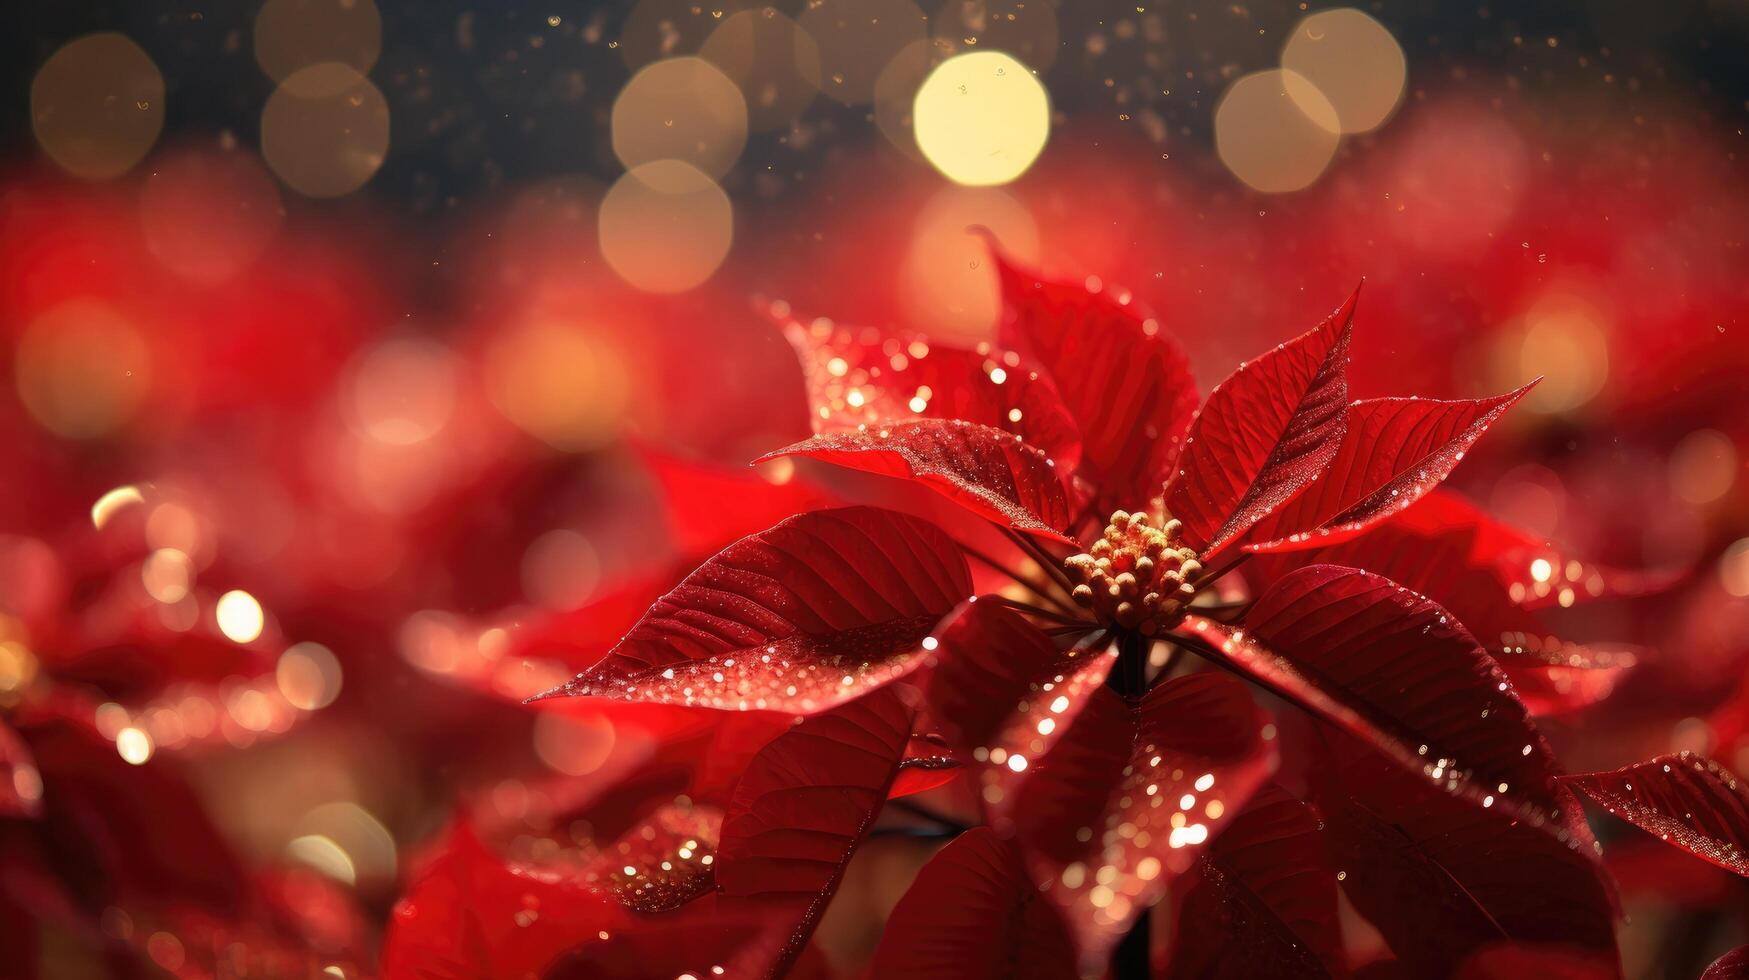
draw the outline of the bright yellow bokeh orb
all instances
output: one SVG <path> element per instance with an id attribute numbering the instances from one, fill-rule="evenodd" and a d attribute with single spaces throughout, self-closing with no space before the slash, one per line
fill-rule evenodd
<path id="1" fill-rule="evenodd" d="M 978 51 L 954 56 L 935 68 L 918 88 L 913 107 L 913 123 L 918 146 L 931 164 L 955 183 L 971 186 L 992 186 L 1008 183 L 1023 174 L 1038 156 L 1048 139 L 1050 124 L 1049 98 L 1044 87 L 1028 68 L 1009 55 L 996 51 Z"/>

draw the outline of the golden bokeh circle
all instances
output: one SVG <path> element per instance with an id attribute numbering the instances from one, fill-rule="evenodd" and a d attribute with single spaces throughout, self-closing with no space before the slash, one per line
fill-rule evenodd
<path id="1" fill-rule="evenodd" d="M 1329 121 L 1320 104 L 1326 102 L 1333 108 L 1337 124 L 1335 132 L 1349 134 L 1371 131 L 1387 120 L 1402 98 L 1406 79 L 1406 61 L 1401 46 L 1384 26 L 1364 12 L 1351 8 L 1338 8 L 1314 13 L 1300 22 L 1283 48 L 1282 61 L 1288 93 L 1313 120 L 1323 124 Z"/>
<path id="2" fill-rule="evenodd" d="M 928 19 L 911 0 L 812 0 L 799 16 L 799 23 L 817 46 L 821 65 L 820 90 L 834 100 L 847 105 L 869 104 L 874 98 L 876 78 L 897 53 L 911 43 L 928 39 Z"/>
<path id="3" fill-rule="evenodd" d="M 83 36 L 62 46 L 37 71 L 30 88 L 30 109 L 34 134 L 43 151 L 60 167 L 78 177 L 95 180 L 113 178 L 132 168 L 155 144 L 164 123 L 165 80 L 148 53 L 121 33 L 104 32 Z"/>
<path id="4" fill-rule="evenodd" d="M 1552 414 L 1576 411 L 1603 393 L 1608 383 L 1610 372 L 1609 315 L 1586 298 L 1574 293 L 1555 292 L 1538 300 L 1524 316 L 1520 331 L 1503 333 L 1500 341 L 1516 360 L 1514 378 L 1544 377 L 1526 396 L 1522 405 L 1530 411 Z"/>
<path id="5" fill-rule="evenodd" d="M 382 19 L 374 0 L 266 0 L 255 17 L 253 35 L 255 57 L 263 72 L 278 83 L 286 83 L 301 69 L 320 63 L 339 63 L 361 74 L 370 72 L 381 51 Z M 317 74 L 298 79 L 299 94 L 314 97 L 338 94 L 323 87 L 342 81 L 342 76 Z"/>
<path id="6" fill-rule="evenodd" d="M 287 78 L 269 98 L 262 114 L 261 145 L 263 158 L 283 182 L 304 196 L 320 198 L 343 196 L 361 188 L 381 168 L 390 144 L 389 108 L 383 94 L 370 80 L 348 65 L 329 62 L 302 68 Z"/>
<path id="7" fill-rule="evenodd" d="M 874 116 L 877 127 L 890 144 L 912 159 L 923 160 L 922 153 L 917 144 L 914 125 L 915 97 L 923 82 L 941 59 L 939 49 L 933 41 L 915 41 L 899 50 L 877 76 L 873 104 Z"/>
<path id="8" fill-rule="evenodd" d="M 714 64 L 702 58 L 688 56 L 657 61 L 638 71 L 618 94 L 612 110 L 611 129 L 613 150 L 621 163 L 630 169 L 653 161 L 669 159 L 685 161 L 717 178 L 728 172 L 744 147 L 748 130 L 747 105 L 737 84 Z"/>
<path id="9" fill-rule="evenodd" d="M 108 435 L 132 418 L 146 394 L 151 365 L 147 344 L 135 326 L 107 305 L 94 300 L 80 299 L 61 304 L 34 320 L 19 338 L 15 353 L 16 385 L 25 407 L 37 422 L 58 435 L 69 438 L 93 438 Z"/>
<path id="10" fill-rule="evenodd" d="M 1038 260 L 1041 233 L 1029 208 L 999 188 L 947 186 L 930 198 L 915 220 L 898 290 L 906 305 L 907 322 L 933 336 L 965 342 L 992 341 L 1000 306 L 999 284 L 986 239 L 972 230 L 980 227 L 996 238 L 1005 252 L 1023 263 Z"/>
<path id="11" fill-rule="evenodd" d="M 488 395 L 496 407 L 517 427 L 560 451 L 575 452 L 599 448 L 618 434 L 629 397 L 626 366 L 616 350 L 591 328 L 557 319 L 533 319 L 497 337 L 486 353 L 484 374 Z"/>
<path id="12" fill-rule="evenodd" d="M 725 18 L 700 49 L 699 56 L 713 63 L 739 86 L 745 100 L 750 129 L 757 131 L 781 129 L 796 119 L 816 96 L 820 77 L 819 49 L 811 36 L 792 20 L 772 7 L 742 11 Z"/>
<path id="13" fill-rule="evenodd" d="M 1269 194 L 1301 190 L 1316 181 L 1332 161 L 1339 141 L 1337 115 L 1329 102 L 1316 95 L 1316 88 L 1285 70 L 1266 70 L 1243 76 L 1231 85 L 1215 107 L 1215 144 L 1220 159 L 1238 179 L 1255 189 Z M 1290 95 L 1290 83 L 1301 97 Z"/>
<path id="14" fill-rule="evenodd" d="M 603 258 L 627 283 L 650 293 L 674 293 L 693 288 L 707 280 L 724 261 L 733 239 L 733 212 L 728 197 L 709 175 L 680 160 L 660 160 L 637 167 L 623 175 L 608 191 L 597 215 Z"/>
<path id="15" fill-rule="evenodd" d="M 727 17 L 747 6 L 745 0 L 714 0 L 709 4 L 694 0 L 637 0 L 625 17 L 618 34 L 611 42 L 629 68 L 635 70 L 657 60 L 696 53 L 705 41 Z"/>
<path id="16" fill-rule="evenodd" d="M 978 51 L 953 56 L 935 68 L 918 89 L 914 100 L 913 123 L 917 143 L 926 159 L 949 179 L 967 186 L 995 186 L 1013 181 L 1029 168 L 1048 140 L 1050 125 L 1049 99 L 1044 87 L 1028 68 L 1003 51 Z"/>

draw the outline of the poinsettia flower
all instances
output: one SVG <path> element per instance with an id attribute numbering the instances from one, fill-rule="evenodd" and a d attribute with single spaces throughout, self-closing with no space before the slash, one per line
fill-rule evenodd
<path id="1" fill-rule="evenodd" d="M 763 750 L 783 753 L 787 803 L 767 817 L 724 817 L 725 856 L 733 829 L 759 827 L 757 860 L 718 868 L 715 887 L 655 918 L 744 894 L 755 866 L 762 886 L 823 900 L 856 835 L 845 828 L 871 818 L 919 738 L 951 751 L 982 800 L 984 833 L 943 851 L 902 904 L 876 965 L 912 969 L 924 943 L 967 975 L 996 975 L 1009 961 L 972 945 L 974 931 L 1023 920 L 1037 927 L 1026 948 L 1087 975 L 1145 969 L 1151 908 L 1197 931 L 1176 952 L 1179 971 L 1202 976 L 1344 970 L 1332 895 L 1343 889 L 1407 966 L 1451 965 L 1496 942 L 1569 944 L 1614 972 L 1615 898 L 1580 808 L 1532 715 L 1595 701 L 1633 663 L 1630 655 L 1549 636 L 1536 609 L 1635 589 L 1645 582 L 1577 561 L 1466 506 L 1438 486 L 1526 389 L 1478 400 L 1350 399 L 1346 370 L 1358 295 L 1310 330 L 1239 367 L 1198 406 L 1185 355 L 1170 330 L 1120 289 L 1043 280 L 996 255 L 1004 303 L 1000 345 L 963 349 L 914 336 L 778 315 L 804 366 L 815 437 L 767 457 L 805 458 L 920 486 L 956 505 L 940 523 L 872 505 L 803 513 L 727 546 L 658 600 L 605 655 L 544 697 L 575 696 L 806 718 Z M 904 703 L 885 739 L 847 755 L 843 738 L 802 737 L 804 730 L 864 732 L 871 704 Z M 811 924 L 777 912 L 769 934 L 789 936 L 780 968 Z M 967 888 L 971 904 L 938 922 L 936 889 Z M 1420 882 L 1440 901 L 1412 909 L 1403 882 Z M 735 793 L 765 794 L 757 759 Z M 1284 758 L 1326 760 L 1311 771 L 1278 771 Z M 1310 794 L 1306 802 L 1268 784 L 1272 775 Z M 1401 948 L 1425 930 L 1442 930 L 1440 942 Z M 1310 739 L 1285 753 L 1285 731 Z"/>

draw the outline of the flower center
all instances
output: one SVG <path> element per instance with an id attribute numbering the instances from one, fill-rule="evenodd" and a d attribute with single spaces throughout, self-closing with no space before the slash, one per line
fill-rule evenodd
<path id="1" fill-rule="evenodd" d="M 1194 550 L 1180 545 L 1181 521 L 1168 519 L 1163 528 L 1152 527 L 1146 514 L 1121 511 L 1114 512 L 1100 539 L 1087 552 L 1069 557 L 1065 564 L 1070 573 L 1081 581 L 1073 588 L 1073 600 L 1092 611 L 1100 622 L 1133 630 L 1152 637 L 1181 611 L 1196 591 L 1191 581 L 1201 569 Z"/>

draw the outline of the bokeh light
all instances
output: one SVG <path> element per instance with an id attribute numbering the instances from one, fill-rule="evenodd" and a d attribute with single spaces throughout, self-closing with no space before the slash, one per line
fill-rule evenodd
<path id="1" fill-rule="evenodd" d="M 145 340 L 135 326 L 111 308 L 95 300 L 72 300 L 37 317 L 18 340 L 15 358 L 16 383 L 20 397 L 33 418 L 50 431 L 69 438 L 93 438 L 108 435 L 134 417 L 146 394 L 150 375 L 150 356 Z"/>
<path id="2" fill-rule="evenodd" d="M 611 754 L 617 740 L 615 727 L 609 720 L 598 715 L 575 717 L 548 710 L 537 715 L 533 728 L 534 749 L 542 762 L 557 772 L 573 776 L 584 776 L 599 770 Z"/>
<path id="3" fill-rule="evenodd" d="M 1731 543 L 1720 557 L 1717 569 L 1720 583 L 1726 592 L 1734 597 L 1749 598 L 1749 538 L 1742 538 Z"/>
<path id="4" fill-rule="evenodd" d="M 1040 249 L 1040 231 L 1030 209 L 1008 193 L 996 188 L 945 187 L 924 205 L 913 225 L 897 292 L 904 297 L 909 322 L 932 335 L 976 341 L 992 340 L 999 307 L 999 287 L 987 240 L 971 230 L 980 227 L 994 236 L 1006 253 L 1021 261 L 1035 261 Z"/>
<path id="5" fill-rule="evenodd" d="M 115 736 L 116 750 L 123 760 L 132 765 L 143 765 L 150 760 L 156 748 L 150 736 L 144 731 L 136 727 L 124 727 Z"/>
<path id="6" fill-rule="evenodd" d="M 628 168 L 665 159 L 682 160 L 717 178 L 725 174 L 738 158 L 747 138 L 748 118 L 746 103 L 734 81 L 711 62 L 699 57 L 680 57 L 655 62 L 638 71 L 620 92 L 614 104 L 611 123 L 612 144 L 617 158 Z"/>
<path id="7" fill-rule="evenodd" d="M 710 176 L 683 160 L 660 160 L 630 170 L 614 183 L 602 201 L 598 217 L 601 250 L 608 263 L 627 283 L 654 294 L 686 291 L 706 281 L 726 259 L 733 237 L 734 221 L 729 198 Z"/>
<path id="8" fill-rule="evenodd" d="M 362 354 L 351 368 L 349 390 L 349 420 L 360 433 L 388 445 L 409 446 L 429 440 L 445 427 L 454 411 L 460 367 L 456 357 L 443 345 L 425 337 L 411 336 L 387 339 Z"/>
<path id="9" fill-rule="evenodd" d="M 873 110 L 877 127 L 890 144 L 912 159 L 923 160 L 915 132 L 915 106 L 917 92 L 932 70 L 940 62 L 936 45 L 928 40 L 919 40 L 906 45 L 897 52 L 882 69 L 875 80 Z"/>
<path id="10" fill-rule="evenodd" d="M 156 601 L 167 604 L 179 603 L 189 594 L 193 581 L 193 564 L 187 554 L 175 548 L 161 548 L 153 551 L 144 561 L 141 568 L 141 582 L 147 593 Z"/>
<path id="11" fill-rule="evenodd" d="M 1370 15 L 1349 7 L 1317 12 L 1300 21 L 1281 53 L 1286 90 L 1310 120 L 1320 125 L 1328 125 L 1332 118 L 1326 106 L 1334 112 L 1337 133 L 1352 134 L 1371 131 L 1386 121 L 1401 99 L 1406 79 L 1406 61 L 1402 50 L 1388 30 Z"/>
<path id="12" fill-rule="evenodd" d="M 286 649 L 277 661 L 275 673 L 277 687 L 288 703 L 301 710 L 312 711 L 327 707 L 338 697 L 342 686 L 342 669 L 333 652 L 323 645 L 312 642 L 301 642 Z"/>
<path id="13" fill-rule="evenodd" d="M 218 600 L 215 607 L 215 618 L 221 632 L 231 641 L 241 644 L 251 643 L 261 635 L 265 624 L 264 613 L 258 601 L 246 591 L 233 590 L 225 593 Z"/>
<path id="14" fill-rule="evenodd" d="M 972 187 L 1005 184 L 1024 174 L 1042 150 L 1049 136 L 1050 108 L 1045 88 L 1025 66 L 1001 51 L 975 51 L 951 57 L 933 70 L 916 93 L 913 120 L 917 143 L 927 160 L 949 179 Z"/>
<path id="15" fill-rule="evenodd" d="M 1047 71 L 1056 61 L 1060 45 L 1056 7 L 1050 0 L 945 0 L 932 18 L 933 43 L 946 51 L 989 50 L 1007 52 L 1039 73 Z"/>
<path id="16" fill-rule="evenodd" d="M 1610 354 L 1605 313 L 1587 299 L 1575 293 L 1558 291 L 1539 299 L 1524 316 L 1521 331 L 1503 334 L 1500 343 L 1514 362 L 1510 374 L 1519 383 L 1542 374 L 1544 380 L 1526 396 L 1524 404 L 1527 409 L 1548 413 L 1570 412 L 1580 408 L 1602 393 L 1610 372 Z"/>
<path id="17" fill-rule="evenodd" d="M 578 607 L 594 592 L 601 579 L 601 562 L 596 550 L 583 534 L 571 529 L 557 529 L 543 534 L 528 547 L 521 563 L 521 577 L 524 594 L 533 602 L 550 610 L 562 611 Z"/>
<path id="18" fill-rule="evenodd" d="M 0 640 L 0 705 L 10 706 L 28 689 L 38 676 L 39 666 L 37 659 L 30 649 L 16 639 Z"/>
<path id="19" fill-rule="evenodd" d="M 132 505 L 143 503 L 144 497 L 139 487 L 131 484 L 114 488 L 106 492 L 94 502 L 91 511 L 91 519 L 94 528 L 100 530 L 119 513 Z"/>
<path id="20" fill-rule="evenodd" d="M 831 98 L 848 106 L 871 103 L 875 94 L 875 80 L 884 67 L 907 45 L 928 38 L 928 19 L 911 0 L 811 0 L 799 16 L 799 22 L 817 44 L 822 74 L 818 87 Z"/>
<path id="21" fill-rule="evenodd" d="M 292 842 L 313 838 L 323 839 L 328 843 L 290 848 L 293 856 L 306 860 L 320 854 L 312 863 L 317 869 L 346 880 L 346 875 L 334 873 L 343 868 L 350 871 L 353 881 L 359 884 L 392 880 L 398 870 L 398 851 L 393 837 L 378 818 L 359 804 L 349 801 L 338 801 L 317 806 L 297 821 Z M 335 860 L 335 851 L 344 861 Z"/>
<path id="22" fill-rule="evenodd" d="M 303 68 L 322 63 L 336 63 L 351 68 L 356 74 L 368 73 L 375 64 L 381 50 L 382 20 L 374 0 L 267 0 L 256 15 L 253 32 L 254 53 L 261 70 L 277 83 L 286 84 Z M 301 95 L 318 98 L 342 93 L 347 76 L 339 73 L 316 73 L 299 76 L 293 84 Z"/>
<path id="23" fill-rule="evenodd" d="M 580 451 L 599 447 L 619 432 L 628 396 L 625 364 L 599 331 L 554 319 L 535 319 L 497 338 L 486 354 L 485 377 L 491 400 L 507 418 L 527 433 L 562 451 Z"/>
<path id="24" fill-rule="evenodd" d="M 722 0 L 707 4 L 694 0 L 636 0 L 622 22 L 617 38 L 612 42 L 626 65 L 634 71 L 655 60 L 695 53 L 722 21 L 723 16 L 747 5 L 736 0 Z"/>
<path id="25" fill-rule="evenodd" d="M 1667 476 L 1672 493 L 1681 500 L 1698 505 L 1712 504 L 1728 494 L 1735 484 L 1740 465 L 1735 445 L 1729 437 L 1715 429 L 1701 429 L 1686 435 L 1672 450 L 1667 463 Z"/>
<path id="26" fill-rule="evenodd" d="M 1221 160 L 1236 177 L 1254 189 L 1271 194 L 1302 190 L 1318 180 L 1335 155 L 1340 127 L 1333 105 L 1316 94 L 1316 89 L 1302 79 L 1292 79 L 1291 85 L 1299 94 L 1297 98 L 1290 94 L 1290 71 L 1270 70 L 1244 75 L 1229 87 L 1215 108 L 1215 144 Z"/>
<path id="27" fill-rule="evenodd" d="M 178 275 L 203 284 L 223 281 L 249 266 L 269 247 L 279 229 L 284 214 L 279 191 L 272 178 L 253 155 L 234 149 L 182 153 L 155 163 L 141 191 L 140 214 L 146 244 L 158 261 Z"/>
<path id="28" fill-rule="evenodd" d="M 302 68 L 286 78 L 268 99 L 261 118 L 261 154 L 275 174 L 290 188 L 310 198 L 338 197 L 352 192 L 366 184 L 382 165 L 390 144 L 390 121 L 388 105 L 380 90 L 370 80 L 348 65 L 330 62 Z"/>
<path id="29" fill-rule="evenodd" d="M 790 127 L 816 97 L 821 73 L 818 47 L 812 38 L 793 20 L 771 7 L 738 12 L 724 19 L 700 49 L 700 55 L 714 64 L 739 85 L 745 100 L 750 128 L 758 132 Z"/>
<path id="30" fill-rule="evenodd" d="M 165 82 L 152 58 L 132 40 L 120 33 L 106 32 L 84 36 L 62 46 L 40 67 L 31 85 L 30 106 L 34 134 L 43 151 L 67 172 L 84 179 L 101 180 L 115 177 L 131 169 L 153 146 L 163 125 Z"/>

